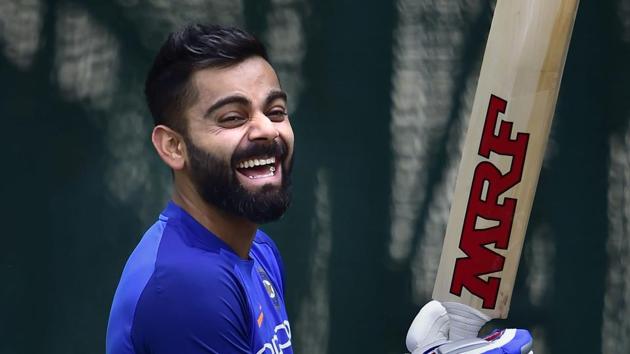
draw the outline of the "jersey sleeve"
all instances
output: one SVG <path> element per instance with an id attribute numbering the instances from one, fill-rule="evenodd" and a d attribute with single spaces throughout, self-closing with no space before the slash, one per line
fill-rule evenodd
<path id="1" fill-rule="evenodd" d="M 162 274 L 157 270 L 141 297 L 137 307 L 132 330 L 132 340 L 138 354 L 166 354 L 173 353 L 190 354 L 213 353 L 251 353 L 252 332 L 250 326 L 251 314 L 243 288 L 230 271 L 221 272 L 221 268 L 210 270 L 216 274 L 209 274 L 205 269 L 190 269 Z M 204 279 L 213 279 L 205 282 Z"/>

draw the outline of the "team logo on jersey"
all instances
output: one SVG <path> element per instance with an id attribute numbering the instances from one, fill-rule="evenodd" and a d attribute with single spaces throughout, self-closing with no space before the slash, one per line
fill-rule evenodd
<path id="1" fill-rule="evenodd" d="M 276 296 L 275 290 L 270 282 L 266 280 L 263 280 L 263 284 L 269 295 L 271 299 L 274 299 Z"/>
<path id="2" fill-rule="evenodd" d="M 280 307 L 277 291 L 275 289 L 269 277 L 265 271 L 262 267 L 258 267 L 257 270 L 262 280 L 262 283 L 269 297 L 272 301 L 275 307 L 278 308 Z"/>

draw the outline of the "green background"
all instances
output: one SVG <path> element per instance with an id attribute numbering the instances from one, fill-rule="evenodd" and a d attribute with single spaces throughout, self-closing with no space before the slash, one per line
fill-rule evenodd
<path id="1" fill-rule="evenodd" d="M 0 353 L 102 353 L 110 303 L 126 258 L 168 200 L 171 177 L 150 146 L 151 119 L 143 103 L 142 87 L 147 67 L 168 32 L 189 21 L 242 25 L 268 44 L 273 62 L 290 97 L 291 117 L 297 144 L 294 203 L 282 221 L 262 227 L 278 242 L 287 270 L 286 300 L 292 324 L 293 344 L 297 353 L 403 353 L 406 330 L 420 307 L 429 299 L 463 134 L 494 6 L 483 0 L 348 1 L 334 0 L 126 0 L 110 1 L 0 0 L 0 116 L 2 120 L 2 224 L 0 258 Z M 532 213 L 509 319 L 492 325 L 527 327 L 534 333 L 536 353 L 630 353 L 630 106 L 630 0 L 587 1 L 583 0 L 578 13 L 549 144 Z"/>

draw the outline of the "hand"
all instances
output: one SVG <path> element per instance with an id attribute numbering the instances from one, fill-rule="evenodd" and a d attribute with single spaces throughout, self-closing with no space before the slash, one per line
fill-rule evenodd
<path id="1" fill-rule="evenodd" d="M 408 349 L 414 354 L 446 354 L 465 353 L 472 354 L 491 353 L 514 354 L 528 353 L 532 354 L 532 338 L 528 331 L 523 329 L 508 329 L 497 331 L 482 339 L 477 337 L 479 330 L 490 318 L 478 311 L 462 304 L 445 302 L 444 304 L 434 300 L 425 305 L 420 311 L 414 320 L 407 334 L 406 343 Z"/>

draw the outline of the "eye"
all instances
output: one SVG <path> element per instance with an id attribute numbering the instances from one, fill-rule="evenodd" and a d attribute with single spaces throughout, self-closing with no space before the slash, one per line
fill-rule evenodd
<path id="1" fill-rule="evenodd" d="M 218 123 L 222 126 L 228 128 L 237 127 L 243 124 L 247 121 L 247 118 L 241 115 L 230 114 L 222 117 L 218 119 Z"/>
<path id="2" fill-rule="evenodd" d="M 283 109 L 273 109 L 266 114 L 269 119 L 274 122 L 280 122 L 284 120 L 287 117 L 288 113 Z"/>

